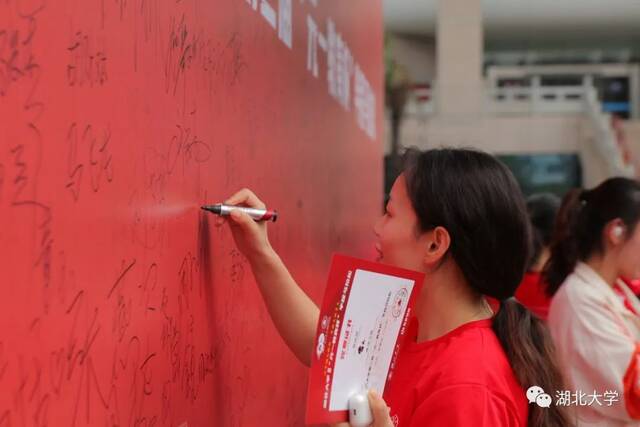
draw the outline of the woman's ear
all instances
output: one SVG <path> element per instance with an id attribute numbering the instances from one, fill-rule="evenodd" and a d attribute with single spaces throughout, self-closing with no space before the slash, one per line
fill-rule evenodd
<path id="1" fill-rule="evenodd" d="M 424 237 L 425 239 L 424 243 L 426 247 L 425 254 L 423 259 L 424 263 L 427 267 L 434 268 L 438 266 L 444 259 L 449 250 L 451 243 L 451 238 L 448 232 L 444 227 L 439 226 L 434 229 L 426 233 Z"/>
<path id="2" fill-rule="evenodd" d="M 616 219 L 611 221 L 606 225 L 604 234 L 606 239 L 612 244 L 616 246 L 624 242 L 625 240 L 626 228 L 624 222 L 620 219 Z"/>

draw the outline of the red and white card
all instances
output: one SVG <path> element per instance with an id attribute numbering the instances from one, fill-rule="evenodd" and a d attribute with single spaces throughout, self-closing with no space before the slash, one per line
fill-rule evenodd
<path id="1" fill-rule="evenodd" d="M 384 391 L 388 382 L 392 377 L 396 359 L 424 279 L 425 274 L 341 255 L 334 255 L 322 304 L 310 369 L 306 416 L 306 424 L 321 424 L 348 421 L 348 400 L 352 394 L 374 389 L 384 396 Z"/>

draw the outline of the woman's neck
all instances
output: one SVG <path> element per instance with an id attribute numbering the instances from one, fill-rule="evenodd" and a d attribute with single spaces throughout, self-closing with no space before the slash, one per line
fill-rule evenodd
<path id="1" fill-rule="evenodd" d="M 541 273 L 544 268 L 550 257 L 550 251 L 549 249 L 545 247 L 541 252 L 537 260 L 533 266 L 532 265 L 529 271 L 539 273 L 540 271 Z"/>
<path id="2" fill-rule="evenodd" d="M 592 268 L 604 281 L 612 287 L 614 286 L 618 278 L 618 271 L 616 263 L 610 256 L 604 255 L 594 255 L 585 262 L 588 266 Z"/>
<path id="3" fill-rule="evenodd" d="M 490 318 L 494 314 L 484 297 L 471 290 L 457 266 L 447 263 L 431 274 L 428 274 L 422 289 L 417 309 L 417 316 L 419 324 L 417 341 L 421 342 L 436 339 L 461 326 L 472 321 Z"/>

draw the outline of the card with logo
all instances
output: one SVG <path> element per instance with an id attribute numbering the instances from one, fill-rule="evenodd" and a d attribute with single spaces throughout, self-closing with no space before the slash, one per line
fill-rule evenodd
<path id="1" fill-rule="evenodd" d="M 310 370 L 306 417 L 307 424 L 337 423 L 348 420 L 348 401 L 351 395 L 373 389 L 384 395 L 386 385 L 393 375 L 393 370 L 400 346 L 405 335 L 408 320 L 413 314 L 414 307 L 425 275 L 421 273 L 341 255 L 334 255 L 322 304 Z"/>

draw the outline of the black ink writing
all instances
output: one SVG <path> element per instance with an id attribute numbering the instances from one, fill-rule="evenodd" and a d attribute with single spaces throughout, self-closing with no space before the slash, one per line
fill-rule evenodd
<path id="1" fill-rule="evenodd" d="M 123 259 L 121 267 L 121 272 L 117 278 L 115 282 L 108 293 L 107 298 L 111 297 L 113 293 L 121 283 L 129 271 L 135 266 L 136 262 L 135 258 L 134 260 L 129 263 L 125 265 L 125 261 Z"/>
<path id="2" fill-rule="evenodd" d="M 78 30 L 74 35 L 70 44 L 67 48 L 70 56 L 67 67 L 67 81 L 70 86 L 77 86 L 81 87 L 85 85 L 92 87 L 96 84 L 102 86 L 108 81 L 107 66 L 107 57 L 104 50 L 95 50 L 91 44 L 90 36 Z"/>
<path id="3" fill-rule="evenodd" d="M 77 202 L 79 200 L 85 165 L 88 165 L 91 189 L 96 193 L 100 190 L 103 179 L 110 184 L 113 180 L 114 174 L 112 157 L 109 147 L 111 137 L 111 133 L 108 127 L 101 132 L 100 136 L 96 136 L 92 125 L 87 125 L 83 128 L 81 137 L 78 134 L 78 127 L 77 123 L 72 123 L 67 133 L 68 152 L 67 161 L 67 174 L 68 180 L 64 186 L 70 191 L 73 200 Z"/>

